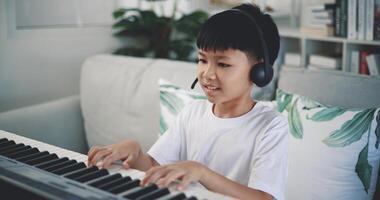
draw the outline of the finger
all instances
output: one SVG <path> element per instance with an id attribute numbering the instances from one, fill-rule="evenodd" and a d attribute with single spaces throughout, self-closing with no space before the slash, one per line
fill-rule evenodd
<path id="1" fill-rule="evenodd" d="M 142 186 L 144 186 L 149 183 L 154 183 L 161 178 L 165 176 L 167 176 L 165 175 L 171 171 L 171 169 L 164 167 L 165 168 L 159 167 L 159 169 L 158 170 L 154 170 L 154 173 L 150 173 L 147 177 L 147 174 L 143 179 L 141 183 Z"/>
<path id="2" fill-rule="evenodd" d="M 101 150 L 96 153 L 91 161 L 92 164 L 96 164 L 100 161 L 106 156 L 112 153 L 112 151 L 111 150 L 103 149 Z M 99 165 L 101 165 L 100 163 Z"/>
<path id="3" fill-rule="evenodd" d="M 113 162 L 117 160 L 118 160 L 118 159 L 115 154 L 116 153 L 112 153 L 108 155 L 103 158 L 102 165 L 99 167 L 103 168 L 107 168 L 110 167 Z"/>
<path id="4" fill-rule="evenodd" d="M 97 152 L 101 149 L 97 146 L 93 146 L 89 151 L 87 155 L 88 155 L 88 159 L 86 160 L 90 161 L 94 158 L 93 157 L 96 153 Z"/>
<path id="5" fill-rule="evenodd" d="M 130 155 L 130 157 L 129 155 L 123 163 L 123 167 L 126 169 L 129 169 L 131 167 L 132 163 L 132 162 L 134 159 L 134 157 Z"/>
<path id="6" fill-rule="evenodd" d="M 165 187 L 169 185 L 171 183 L 183 176 L 185 175 L 185 172 L 181 170 L 172 170 L 171 172 L 167 174 L 164 178 L 163 182 L 161 186 Z"/>
<path id="7" fill-rule="evenodd" d="M 180 183 L 177 187 L 178 190 L 184 191 L 189 185 L 192 181 L 191 177 L 187 175 L 183 176 Z"/>

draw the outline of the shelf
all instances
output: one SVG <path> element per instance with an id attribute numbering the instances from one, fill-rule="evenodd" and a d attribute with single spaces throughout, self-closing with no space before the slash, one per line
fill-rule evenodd
<path id="1" fill-rule="evenodd" d="M 279 33 L 281 37 L 294 38 L 310 40 L 314 40 L 332 42 L 341 43 L 354 44 L 363 45 L 380 46 L 380 41 L 374 41 L 360 40 L 356 40 L 338 37 L 330 36 L 329 37 L 312 35 L 306 35 L 300 32 L 299 29 L 295 29 L 284 27 L 279 27 Z"/>

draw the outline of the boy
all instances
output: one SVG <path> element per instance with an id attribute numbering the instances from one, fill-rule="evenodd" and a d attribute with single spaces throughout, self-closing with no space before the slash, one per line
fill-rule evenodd
<path id="1" fill-rule="evenodd" d="M 272 78 L 271 66 L 277 57 L 279 46 L 279 37 L 277 28 L 269 15 L 264 15 L 257 6 L 249 4 L 244 4 L 217 14 L 209 18 L 202 27 L 198 36 L 197 43 L 199 51 L 199 58 L 196 81 L 200 82 L 201 87 L 207 96 L 208 100 L 198 100 L 185 107 L 178 116 L 175 123 L 151 148 L 147 153 L 143 153 L 137 141 L 128 140 L 101 148 L 93 147 L 88 154 L 88 162 L 103 167 L 108 167 L 113 162 L 120 159 L 124 160 L 123 164 L 124 168 L 132 168 L 147 171 L 141 184 L 155 183 L 160 186 L 168 186 L 172 181 L 180 180 L 179 189 L 185 189 L 190 182 L 199 182 L 209 190 L 241 199 L 284 199 L 284 193 L 287 170 L 287 137 L 288 129 L 286 120 L 278 113 L 253 100 L 250 94 L 254 83 L 261 86 L 267 84 Z M 251 71 L 263 68 L 257 73 Z"/>

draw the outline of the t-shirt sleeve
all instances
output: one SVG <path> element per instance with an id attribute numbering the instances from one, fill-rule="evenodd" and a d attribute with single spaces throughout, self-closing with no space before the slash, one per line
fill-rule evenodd
<path id="1" fill-rule="evenodd" d="M 157 162 L 161 165 L 164 165 L 180 161 L 185 160 L 186 151 L 185 146 L 186 148 L 185 133 L 186 117 L 188 114 L 190 105 L 188 105 L 179 113 L 175 121 L 167 130 L 153 145 L 147 153 Z"/>
<path id="2" fill-rule="evenodd" d="M 252 159 L 251 168 L 251 173 L 249 179 L 248 186 L 255 189 L 268 193 L 278 200 L 283 200 L 284 197 L 288 166 L 288 124 L 286 119 L 281 116 L 276 116 L 270 123 L 262 136 L 258 138 Z"/>

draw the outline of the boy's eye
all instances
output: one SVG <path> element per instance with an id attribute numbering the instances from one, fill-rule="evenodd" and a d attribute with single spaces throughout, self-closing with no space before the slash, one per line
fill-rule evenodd
<path id="1" fill-rule="evenodd" d="M 199 58 L 198 60 L 198 64 L 199 63 L 205 64 L 206 62 L 206 60 L 201 58 Z"/>
<path id="2" fill-rule="evenodd" d="M 218 66 L 225 68 L 226 67 L 230 67 L 231 65 L 224 63 L 218 63 Z"/>

